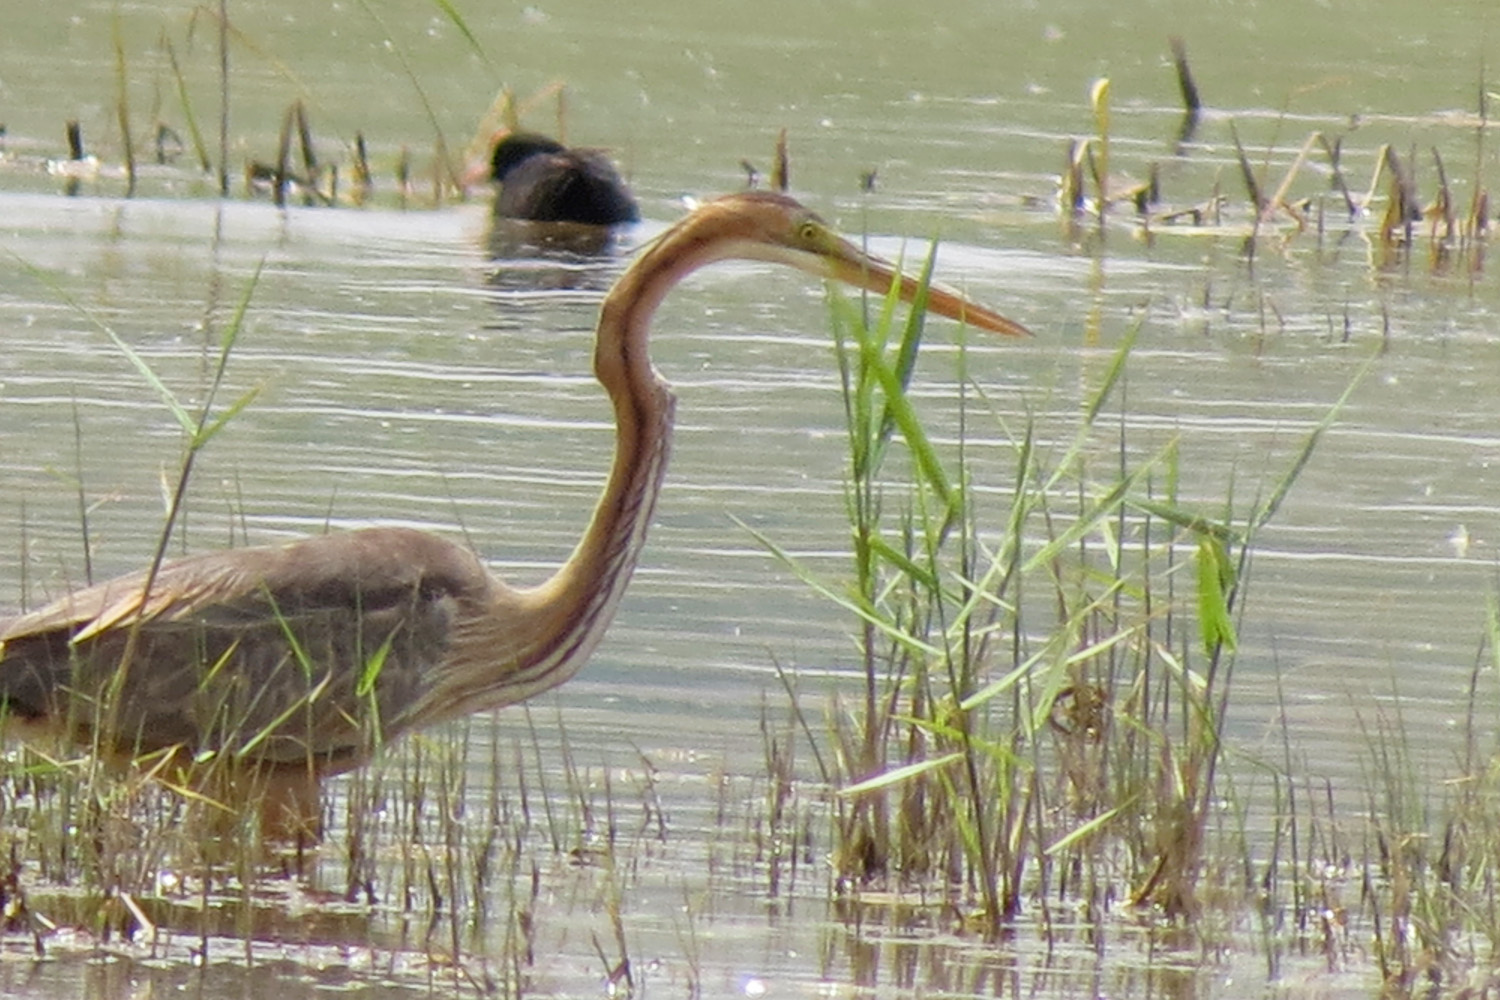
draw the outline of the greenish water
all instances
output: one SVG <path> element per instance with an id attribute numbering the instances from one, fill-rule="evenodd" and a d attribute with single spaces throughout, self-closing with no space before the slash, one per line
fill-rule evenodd
<path id="1" fill-rule="evenodd" d="M 1083 1 L 1048 4 L 458 5 L 483 54 L 434 5 L 233 3 L 229 202 L 182 165 L 145 171 L 138 199 L 121 199 L 113 32 L 126 55 L 133 129 L 146 135 L 156 116 L 187 132 L 159 38 L 171 38 L 211 145 L 218 124 L 212 17 L 186 4 L 13 5 L 0 36 L 0 276 L 0 606 L 32 604 L 82 579 L 74 473 L 83 470 L 97 575 L 136 568 L 150 553 L 180 439 L 152 392 L 63 295 L 115 329 L 188 396 L 205 370 L 204 317 L 221 322 L 265 261 L 228 390 L 262 394 L 205 455 L 185 542 L 193 550 L 380 521 L 465 533 L 499 573 L 535 581 L 569 553 L 609 462 L 609 413 L 588 371 L 594 308 L 617 259 L 556 274 L 488 261 L 484 203 L 400 208 L 391 179 L 402 147 L 427 171 L 434 133 L 408 67 L 450 144 L 460 148 L 502 84 L 524 95 L 565 80 L 569 138 L 613 149 L 642 199 L 646 219 L 625 250 L 680 215 L 682 199 L 742 186 L 742 158 L 766 167 L 777 130 L 788 128 L 796 193 L 888 256 L 940 233 L 940 276 L 1037 330 L 1034 343 L 973 346 L 970 367 L 1007 420 L 1035 414 L 1044 441 L 1066 440 L 1117 339 L 1144 315 L 1127 387 L 1131 450 L 1143 454 L 1181 437 L 1184 494 L 1209 508 L 1267 487 L 1366 361 L 1377 358 L 1258 551 L 1230 730 L 1243 754 L 1278 756 L 1284 714 L 1298 760 L 1358 800 L 1362 714 L 1399 705 L 1419 761 L 1449 761 L 1500 552 L 1499 279 L 1487 262 L 1386 256 L 1368 223 L 1298 230 L 1283 216 L 1246 258 L 1248 224 L 1229 123 L 1275 186 L 1312 129 L 1343 137 L 1350 185 L 1362 194 L 1384 142 L 1414 161 L 1424 201 L 1435 187 L 1430 147 L 1440 149 L 1461 207 L 1471 197 L 1487 6 L 1473 1 L 1434 11 L 1397 2 L 1123 5 Z M 625 924 L 638 962 L 656 961 L 654 990 L 803 996 L 1041 991 L 1260 995 L 1264 968 L 1239 958 L 1196 972 L 1197 956 L 1096 971 L 1089 952 L 1046 955 L 1030 935 L 1003 957 L 956 942 L 878 945 L 835 919 L 816 859 L 793 897 L 768 901 L 763 869 L 740 856 L 715 870 L 714 782 L 731 775 L 747 817 L 760 769 L 759 705 L 779 704 L 774 662 L 816 678 L 853 669 L 848 621 L 815 600 L 733 522 L 744 521 L 831 574 L 842 569 L 842 415 L 821 288 L 763 267 L 726 267 L 696 276 L 662 310 L 654 356 L 681 396 L 677 449 L 650 545 L 615 627 L 587 670 L 537 711 L 544 728 L 564 719 L 572 752 L 599 775 L 633 770 L 642 754 L 663 770 L 673 840 L 622 889 Z M 1167 203 L 1186 206 L 1225 193 L 1227 222 L 1218 228 L 1067 230 L 1051 206 L 1066 140 L 1092 132 L 1087 88 L 1101 74 L 1113 81 L 1112 170 L 1142 178 L 1157 162 Z M 293 995 L 308 968 L 339 964 L 323 951 L 290 956 L 286 975 L 141 964 L 136 952 L 33 966 L 8 945 L 0 985 L 19 996 L 125 996 L 148 980 L 209 995 Z M 284 108 L 300 97 L 329 160 L 361 130 L 370 142 L 378 187 L 369 208 L 276 208 L 243 197 L 243 163 L 273 158 Z M 548 892 L 534 992 L 561 997 L 600 990 L 601 874 L 540 853 Z M 1173 154 L 1180 113 L 1165 38 L 1185 37 L 1207 107 L 1193 146 Z M 72 117 L 106 168 L 71 197 L 46 169 Z M 951 393 L 951 326 L 934 324 L 918 397 L 940 415 Z M 1009 450 L 992 424 L 976 434 L 976 457 L 1002 484 Z M 396 995 L 431 985 L 422 970 L 352 981 Z M 1308 993 L 1368 992 L 1369 980 L 1308 971 Z M 1300 197 L 1327 193 L 1326 161 L 1314 154 L 1293 187 Z M 518 712 L 507 712 L 495 739 L 530 741 Z M 555 105 L 543 101 L 527 121 L 551 128 Z"/>

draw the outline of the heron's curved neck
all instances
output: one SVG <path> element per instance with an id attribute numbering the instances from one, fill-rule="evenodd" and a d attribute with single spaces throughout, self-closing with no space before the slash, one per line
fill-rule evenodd
<path id="1" fill-rule="evenodd" d="M 642 255 L 615 285 L 602 305 L 596 336 L 595 373 L 611 399 L 617 428 L 613 466 L 590 523 L 568 560 L 554 576 L 528 595 L 538 623 L 536 644 L 522 655 L 519 673 L 525 676 L 523 697 L 562 683 L 575 674 L 606 632 L 641 552 L 668 464 L 675 400 L 668 385 L 655 371 L 648 356 L 650 322 L 666 293 L 701 262 L 665 250 L 660 242 Z"/>

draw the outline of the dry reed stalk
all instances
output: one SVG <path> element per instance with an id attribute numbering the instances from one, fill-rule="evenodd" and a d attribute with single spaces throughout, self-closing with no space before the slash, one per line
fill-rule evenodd
<path id="1" fill-rule="evenodd" d="M 1438 231 L 1439 221 L 1442 225 L 1443 232 L 1440 242 L 1447 245 L 1453 242 L 1457 234 L 1457 223 L 1453 207 L 1453 199 L 1444 164 L 1439 150 L 1435 145 L 1432 149 L 1433 158 L 1439 181 L 1438 195 L 1428 212 L 1432 220 L 1432 241 L 1439 242 Z"/>
<path id="2" fill-rule="evenodd" d="M 134 196 L 137 180 L 137 170 L 133 134 L 130 122 L 127 81 L 128 77 L 123 41 L 120 32 L 119 16 L 117 11 L 112 23 L 113 42 L 115 53 L 116 87 L 116 116 L 120 131 L 127 178 L 126 199 Z"/>
<path id="3" fill-rule="evenodd" d="M 291 135 L 294 123 L 295 102 L 284 114 L 280 133 L 273 177 L 273 202 L 278 207 L 285 207 L 285 196 L 290 177 Z"/>
<path id="4" fill-rule="evenodd" d="M 1172 54 L 1174 67 L 1185 109 L 1190 115 L 1197 116 L 1201 109 L 1202 104 L 1199 91 L 1189 66 L 1185 43 L 1181 36 L 1169 36 L 1169 44 Z"/>
<path id="5" fill-rule="evenodd" d="M 1249 161 L 1233 121 L 1230 121 L 1229 126 L 1235 149 L 1242 180 L 1247 190 L 1247 194 L 1256 216 L 1257 225 L 1266 208 L 1267 203 L 1254 170 Z"/>
<path id="6" fill-rule="evenodd" d="M 363 132 L 359 130 L 355 137 L 352 166 L 353 184 L 351 199 L 356 205 L 363 204 L 370 196 L 374 189 L 373 176 L 369 166 L 366 142 Z"/>
<path id="7" fill-rule="evenodd" d="M 65 132 L 70 161 L 81 161 L 85 159 L 84 147 L 81 135 L 81 124 L 76 120 L 68 120 L 65 124 Z"/>
<path id="8" fill-rule="evenodd" d="M 1326 136 L 1319 132 L 1318 139 L 1328 159 L 1332 175 L 1332 182 L 1343 198 L 1349 218 L 1353 220 L 1358 214 L 1361 207 L 1355 200 L 1349 189 L 1341 167 L 1341 139 L 1330 143 Z"/>
<path id="9" fill-rule="evenodd" d="M 400 149 L 395 169 L 395 176 L 400 205 L 405 209 L 410 193 L 411 171 L 411 156 L 409 148 L 404 143 Z"/>
<path id="10" fill-rule="evenodd" d="M 228 0 L 219 0 L 218 11 L 218 43 L 220 90 L 219 139 L 219 184 L 221 197 L 227 197 L 229 193 L 228 168 L 230 97 Z"/>
<path id="11" fill-rule="evenodd" d="M 782 128 L 778 135 L 775 150 L 770 181 L 771 190 L 782 192 L 788 191 L 790 183 L 790 170 L 787 128 Z"/>
<path id="12" fill-rule="evenodd" d="M 1391 175 L 1390 192 L 1385 215 L 1380 228 L 1380 241 L 1389 247 L 1399 242 L 1410 245 L 1412 223 L 1423 218 L 1417 198 L 1414 180 L 1394 148 L 1388 144 L 1383 147 L 1382 162 Z"/>
<path id="13" fill-rule="evenodd" d="M 1269 219 L 1270 215 L 1278 208 L 1283 209 L 1296 220 L 1300 226 L 1304 224 L 1300 216 L 1285 200 L 1286 195 L 1305 162 L 1314 142 L 1321 138 L 1320 132 L 1313 132 L 1306 140 L 1277 188 L 1262 211 L 1261 217 L 1257 221 L 1257 225 Z"/>
<path id="14" fill-rule="evenodd" d="M 1059 198 L 1060 206 L 1065 213 L 1076 216 L 1082 212 L 1085 198 L 1084 163 L 1087 156 L 1088 140 L 1070 139 L 1067 144 L 1064 167 L 1061 174 Z"/>
<path id="15" fill-rule="evenodd" d="M 1090 102 L 1095 122 L 1098 145 L 1098 154 L 1096 159 L 1092 145 L 1089 149 L 1089 161 L 1092 167 L 1098 198 L 1098 223 L 1103 226 L 1109 202 L 1110 138 L 1111 126 L 1109 106 L 1110 81 L 1107 77 L 1097 79 L 1090 88 Z"/>

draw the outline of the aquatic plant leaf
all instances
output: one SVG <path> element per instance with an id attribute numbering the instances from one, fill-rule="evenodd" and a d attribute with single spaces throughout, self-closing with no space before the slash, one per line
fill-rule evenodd
<path id="1" fill-rule="evenodd" d="M 1234 626 L 1229 613 L 1228 598 L 1234 584 L 1235 571 L 1223 544 L 1211 534 L 1204 534 L 1199 537 L 1197 556 L 1199 623 L 1202 638 L 1206 652 L 1211 656 L 1220 647 L 1235 650 L 1237 643 Z"/>
<path id="2" fill-rule="evenodd" d="M 446 135 L 434 106 L 414 69 L 397 34 L 391 31 L 384 20 L 368 0 L 357 0 L 360 7 L 374 22 L 384 35 L 391 51 L 400 63 L 404 74 L 417 96 L 434 136 L 438 166 L 454 189 L 462 188 L 455 168 L 449 159 Z"/>
<path id="3" fill-rule="evenodd" d="M 264 269 L 266 258 L 262 256 L 244 290 L 234 312 L 220 339 L 220 351 L 211 385 L 205 396 L 202 411 L 190 433 L 190 447 L 194 450 L 200 449 L 259 395 L 259 387 L 249 390 L 238 399 L 222 414 L 210 423 L 208 418 L 213 402 L 222 384 L 234 346 L 243 330 L 250 305 Z"/>
<path id="4" fill-rule="evenodd" d="M 1244 537 L 1241 532 L 1225 524 L 1184 510 L 1176 505 L 1145 498 L 1128 500 L 1129 506 L 1159 518 L 1195 534 L 1208 534 L 1222 543 L 1237 544 L 1243 543 Z"/>
<path id="5" fill-rule="evenodd" d="M 1052 561 L 1064 550 L 1069 548 L 1081 538 L 1095 529 L 1102 521 L 1115 513 L 1133 488 L 1136 480 L 1152 463 L 1148 463 L 1130 473 L 1114 484 L 1108 492 L 1093 507 L 1061 533 L 1031 555 L 1022 566 L 1022 572 L 1027 573 Z"/>
<path id="6" fill-rule="evenodd" d="M 101 328 L 116 347 L 126 358 L 148 384 L 160 397 L 189 438 L 195 437 L 198 429 L 197 422 L 178 401 L 175 396 L 138 352 L 115 333 L 113 329 L 106 326 Z"/>
<path id="7" fill-rule="evenodd" d="M 1126 330 L 1106 372 L 1104 381 L 1089 402 L 1086 412 L 1084 423 L 1086 427 L 1092 425 L 1124 373 L 1127 359 L 1132 350 L 1144 319 L 1144 313 Z"/>
<path id="8" fill-rule="evenodd" d="M 849 797 L 891 786 L 959 761 L 963 759 L 963 753 L 956 751 L 939 757 L 921 761 L 891 769 L 865 780 L 839 790 L 839 796 Z"/>
<path id="9" fill-rule="evenodd" d="M 752 528 L 744 522 L 736 518 L 735 523 L 750 535 L 780 561 L 810 588 L 874 626 L 907 650 L 935 658 L 942 656 L 943 651 L 936 646 L 921 641 L 905 630 L 884 619 L 862 603 L 840 593 L 813 574 L 804 566 L 762 533 Z"/>
<path id="10" fill-rule="evenodd" d="M 933 241 L 917 280 L 915 293 L 911 303 L 901 342 L 898 347 L 894 371 L 903 391 L 909 387 L 922 339 L 931 282 L 936 260 L 937 242 Z"/>
<path id="11" fill-rule="evenodd" d="M 235 755 L 244 758 L 254 757 L 254 752 L 259 745 L 269 738 L 298 712 L 305 711 L 308 706 L 319 700 L 331 681 L 332 675 L 328 674 L 306 695 L 296 700 L 275 718 L 268 723 L 247 742 L 234 750 Z"/>
<path id="12" fill-rule="evenodd" d="M 211 172 L 212 166 L 204 137 L 191 101 L 190 92 L 173 44 L 163 31 L 162 44 L 168 58 L 181 110 L 188 127 L 198 165 L 204 174 Z"/>
<path id="13" fill-rule="evenodd" d="M 870 538 L 870 544 L 874 551 L 893 565 L 904 575 L 918 581 L 929 591 L 936 592 L 939 586 L 939 582 L 935 574 L 929 569 L 920 565 L 904 553 L 898 550 L 883 538 L 877 535 Z"/>
<path id="14" fill-rule="evenodd" d="M 213 421 L 204 427 L 197 435 L 196 444 L 200 447 L 205 444 L 229 423 L 258 397 L 262 388 L 258 386 L 249 389 Z"/>
<path id="15" fill-rule="evenodd" d="M 382 644 L 367 660 L 362 669 L 356 687 L 356 694 L 360 697 L 366 697 L 373 691 L 393 646 L 395 635 L 391 634 Z"/>
<path id="16" fill-rule="evenodd" d="M 1049 856 L 1055 856 L 1067 850 L 1074 844 L 1101 829 L 1118 816 L 1126 812 L 1140 798 L 1136 796 L 1117 806 L 1108 809 L 1067 833 L 1044 849 L 1044 853 Z"/>
<path id="17" fill-rule="evenodd" d="M 1270 521 L 1277 511 L 1310 459 L 1321 437 L 1333 424 L 1355 390 L 1361 383 L 1380 355 L 1372 354 L 1370 358 L 1362 365 L 1338 399 L 1308 435 L 1291 467 L 1273 489 L 1270 496 L 1257 512 L 1251 515 L 1250 528 L 1252 532 Z"/>
<path id="18" fill-rule="evenodd" d="M 488 57 L 474 34 L 460 13 L 449 0 L 431 0 L 434 4 L 462 34 L 476 54 L 487 63 Z"/>
<path id="19" fill-rule="evenodd" d="M 870 351 L 865 359 L 879 381 L 886 396 L 884 418 L 894 423 L 901 433 L 911 453 L 916 466 L 929 486 L 937 492 L 950 509 L 958 503 L 951 482 L 897 374 L 878 353 Z"/>

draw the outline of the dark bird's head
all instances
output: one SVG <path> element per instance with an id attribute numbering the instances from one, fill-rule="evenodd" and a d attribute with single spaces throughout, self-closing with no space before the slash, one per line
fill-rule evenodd
<path id="1" fill-rule="evenodd" d="M 567 150 L 563 144 L 549 137 L 537 133 L 523 132 L 504 133 L 495 146 L 491 158 L 491 180 L 503 183 L 508 175 L 527 160 L 538 155 L 563 153 Z"/>

